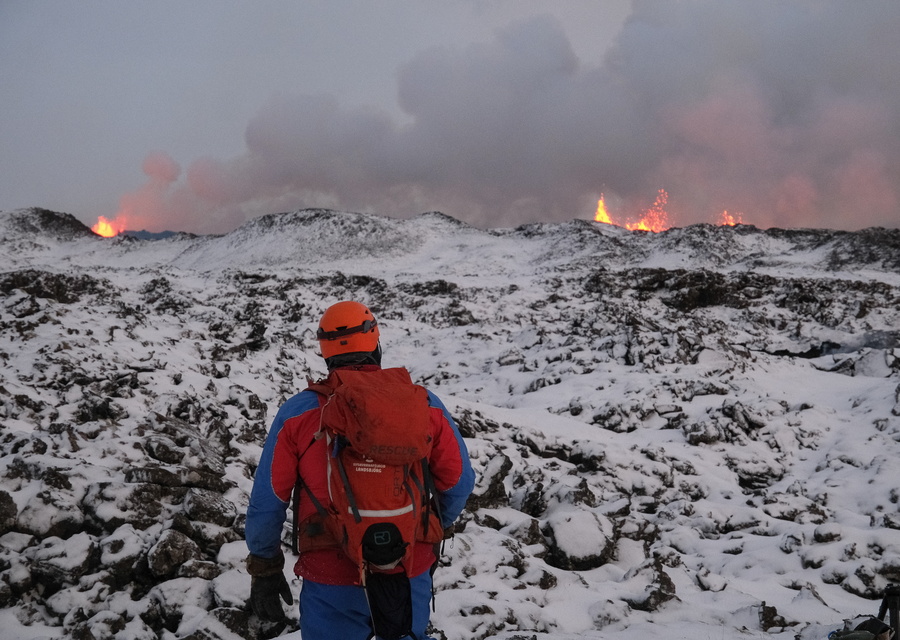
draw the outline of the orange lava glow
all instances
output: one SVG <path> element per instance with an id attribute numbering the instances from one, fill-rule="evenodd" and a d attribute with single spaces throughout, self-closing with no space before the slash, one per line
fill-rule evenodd
<path id="1" fill-rule="evenodd" d="M 655 232 L 660 232 L 670 228 L 666 207 L 668 200 L 668 194 L 664 189 L 660 189 L 653 205 L 646 211 L 644 216 L 638 221 L 634 223 L 626 223 L 625 227 L 629 230 L 641 230 Z"/>
<path id="2" fill-rule="evenodd" d="M 639 230 L 659 232 L 671 227 L 666 210 L 668 195 L 664 189 L 660 189 L 654 203 L 638 221 L 621 224 L 613 220 L 608 211 L 603 193 L 598 202 L 594 221 L 621 226 L 629 230 Z"/>
<path id="3" fill-rule="evenodd" d="M 737 213 L 736 215 L 728 214 L 730 213 L 726 210 L 722 212 L 717 225 L 722 226 L 734 226 L 738 224 L 742 224 L 743 222 L 741 213 Z"/>
<path id="4" fill-rule="evenodd" d="M 594 221 L 621 226 L 629 230 L 639 230 L 655 232 L 661 232 L 671 227 L 666 208 L 668 200 L 668 194 L 664 189 L 660 189 L 654 203 L 638 221 L 621 223 L 614 221 L 608 210 L 603 194 L 598 201 Z"/>
<path id="5" fill-rule="evenodd" d="M 611 219 L 606 208 L 606 204 L 602 193 L 598 203 L 597 208 L 594 219 L 596 222 L 600 222 L 609 224 L 613 224 Z"/>
<path id="6" fill-rule="evenodd" d="M 125 219 L 120 216 L 111 221 L 103 216 L 99 216 L 96 224 L 90 229 L 95 233 L 104 237 L 115 237 L 125 229 Z"/>

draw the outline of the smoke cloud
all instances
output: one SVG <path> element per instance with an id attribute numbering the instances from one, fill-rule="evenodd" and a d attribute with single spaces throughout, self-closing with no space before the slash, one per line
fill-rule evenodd
<path id="1" fill-rule="evenodd" d="M 601 65 L 588 68 L 576 57 L 559 22 L 545 15 L 499 29 L 491 41 L 462 48 L 436 48 L 419 53 L 398 70 L 398 95 L 404 119 L 377 108 L 348 109 L 330 97 L 287 93 L 270 98 L 245 129 L 246 152 L 238 158 L 196 160 L 182 181 L 172 160 L 155 153 L 145 164 L 148 184 L 122 200 L 152 228 L 166 227 L 205 232 L 228 230 L 255 215 L 314 205 L 403 216 L 437 209 L 484 228 L 591 217 L 602 192 L 622 219 L 649 207 L 660 188 L 668 190 L 670 220 L 676 225 L 715 221 L 723 210 L 742 214 L 743 221 L 758 226 L 852 228 L 900 225 L 900 90 L 895 67 L 900 55 L 900 4 L 893 0 L 853 3 L 834 1 L 636 0 L 630 17 Z"/>
<path id="2" fill-rule="evenodd" d="M 134 229 L 147 228 L 176 221 L 169 212 L 173 205 L 174 199 L 170 193 L 172 185 L 176 183 L 181 171 L 179 165 L 166 153 L 157 151 L 151 153 L 145 158 L 142 169 L 147 178 L 147 182 L 137 190 L 127 194 L 121 198 L 117 218 L 123 217 L 129 227 Z"/>

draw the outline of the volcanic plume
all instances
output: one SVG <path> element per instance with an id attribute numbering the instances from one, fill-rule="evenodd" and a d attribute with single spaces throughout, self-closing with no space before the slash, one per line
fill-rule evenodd
<path id="1" fill-rule="evenodd" d="M 397 71 L 399 115 L 377 107 L 349 107 L 332 97 L 289 92 L 270 97 L 245 128 L 246 151 L 232 158 L 194 160 L 182 181 L 176 164 L 155 154 L 144 164 L 149 182 L 123 199 L 123 210 L 154 227 L 178 223 L 185 230 L 222 231 L 258 214 L 315 206 L 406 216 L 428 210 L 442 210 L 482 227 L 590 217 L 600 186 L 629 212 L 654 210 L 645 198 L 663 185 L 673 200 L 658 207 L 682 225 L 713 220 L 724 211 L 742 211 L 745 222 L 759 226 L 851 228 L 898 225 L 900 213 L 900 92 L 895 81 L 900 25 L 900 2 L 832 3 L 712 0 L 673 3 L 647 0 L 633 3 L 633 11 L 606 57 L 599 64 L 579 60 L 560 24 L 550 15 L 529 19 L 498 30 L 490 41 L 459 48 L 434 48 L 418 53 Z"/>

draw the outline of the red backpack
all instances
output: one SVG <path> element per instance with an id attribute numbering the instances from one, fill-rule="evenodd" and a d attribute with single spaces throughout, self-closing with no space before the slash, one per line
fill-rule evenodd
<path id="1" fill-rule="evenodd" d="M 441 541 L 443 534 L 428 465 L 432 444 L 430 411 L 427 390 L 413 383 L 407 370 L 402 367 L 369 371 L 336 369 L 324 381 L 310 382 L 309 388 L 320 395 L 321 423 L 317 436 L 326 438 L 328 487 L 331 505 L 322 505 L 307 487 L 307 493 L 331 534 L 360 569 L 361 582 L 365 584 L 366 573 L 390 571 L 399 565 L 412 571 L 415 541 L 434 543 Z"/>

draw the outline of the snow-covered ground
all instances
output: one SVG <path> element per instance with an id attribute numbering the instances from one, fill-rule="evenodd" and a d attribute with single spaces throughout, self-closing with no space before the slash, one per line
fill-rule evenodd
<path id="1" fill-rule="evenodd" d="M 843 232 L 696 226 L 653 235 L 585 221 L 493 231 L 477 230 L 435 212 L 407 220 L 317 210 L 262 217 L 222 237 L 174 236 L 165 240 L 99 239 L 68 216 L 39 211 L 0 212 L 0 628 L 11 638 L 227 638 L 272 636 L 248 614 L 242 519 L 264 433 L 279 404 L 325 370 L 315 352 L 314 325 L 329 303 L 358 298 L 377 311 L 387 366 L 403 365 L 443 399 L 460 423 L 480 480 L 438 572 L 435 626 L 447 640 L 493 638 L 822 638 L 852 616 L 877 613 L 882 590 L 900 576 L 900 231 Z"/>

